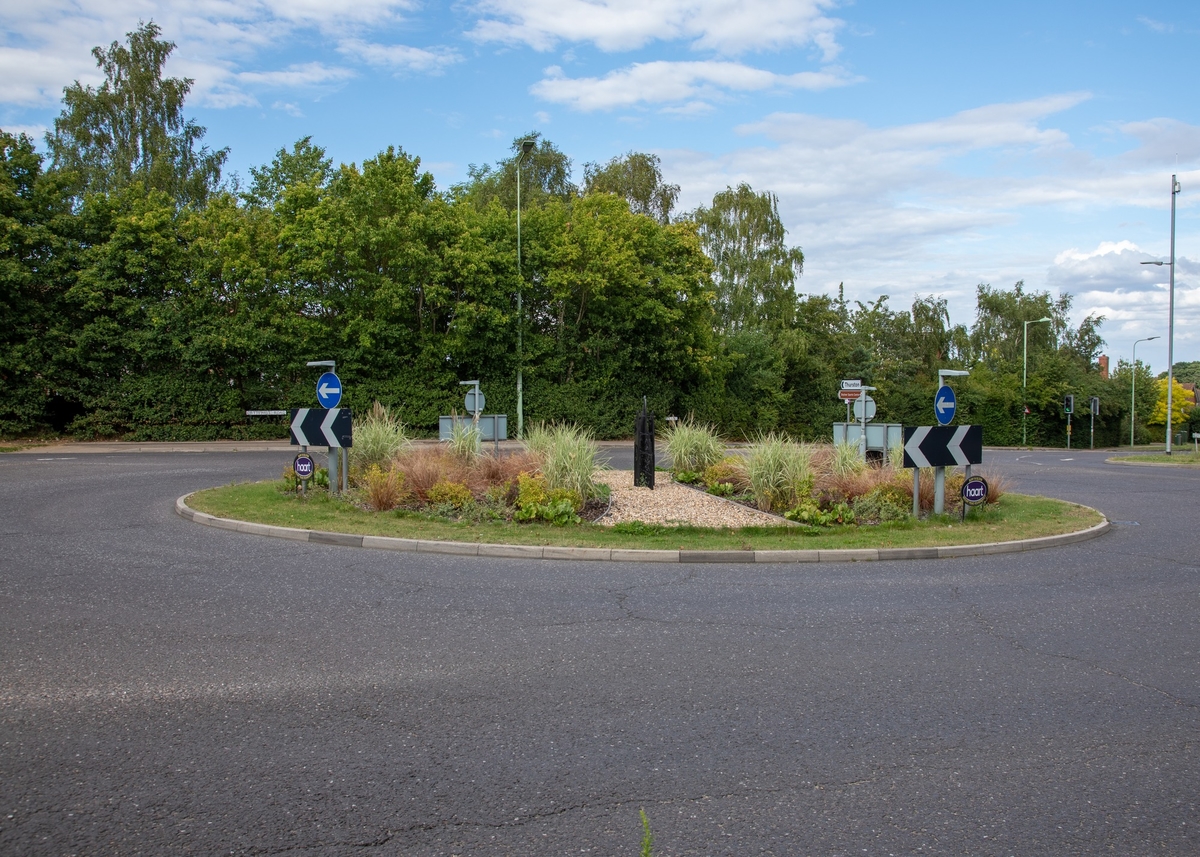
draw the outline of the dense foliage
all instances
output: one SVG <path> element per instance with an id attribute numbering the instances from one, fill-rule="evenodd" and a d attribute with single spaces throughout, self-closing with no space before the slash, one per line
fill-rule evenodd
<path id="1" fill-rule="evenodd" d="M 1128 441 L 1131 367 L 1121 364 L 1109 380 L 1098 373 L 1100 317 L 1069 323 L 1070 297 L 980 285 L 975 323 L 953 325 L 944 298 L 921 297 L 909 308 L 891 309 L 886 296 L 865 304 L 798 290 L 804 255 L 787 244 L 775 196 L 741 185 L 691 213 L 672 212 L 680 188 L 663 182 L 657 158 L 634 152 L 585 168 L 583 189 L 571 184 L 571 160 L 539 135 L 520 165 L 522 268 L 517 271 L 517 153 L 492 166 L 473 167 L 465 184 L 440 192 L 419 158 L 392 146 L 360 164 L 334 165 L 307 136 L 252 173 L 249 188 L 219 183 L 223 154 L 202 147 L 203 130 L 184 118 L 181 107 L 191 81 L 160 79 L 170 46 L 151 23 L 95 56 L 109 79 L 98 89 L 70 86 L 45 159 L 29 138 L 0 132 L 0 382 L 0 435 L 49 433 L 151 439 L 282 436 L 282 420 L 248 420 L 244 410 L 312 406 L 314 374 L 305 361 L 335 358 L 351 407 L 361 412 L 380 400 L 417 433 L 433 433 L 439 415 L 461 407 L 459 380 L 480 378 L 491 411 L 515 415 L 518 324 L 523 324 L 525 422 L 570 420 L 603 437 L 628 436 L 643 395 L 657 414 L 689 415 L 735 438 L 776 431 L 822 439 L 846 412 L 834 394 L 842 377 L 877 386 L 878 420 L 928 425 L 938 368 L 970 368 L 971 376 L 957 380 L 961 421 L 982 423 L 987 444 L 1020 443 L 1025 402 L 1030 443 L 1065 444 L 1062 395 L 1101 398 L 1096 443 Z M 1150 431 L 1157 390 L 1144 366 L 1137 366 L 1138 432 Z M 1028 326 L 1028 386 L 1022 389 L 1024 322 L 1051 318 Z"/>

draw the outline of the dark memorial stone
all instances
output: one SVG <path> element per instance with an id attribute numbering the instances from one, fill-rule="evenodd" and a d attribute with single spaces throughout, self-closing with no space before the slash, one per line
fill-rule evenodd
<path id="1" fill-rule="evenodd" d="M 655 440 L 654 415 L 648 411 L 648 405 L 644 396 L 642 411 L 637 415 L 635 423 L 634 476 L 634 485 L 654 490 L 655 478 Z"/>

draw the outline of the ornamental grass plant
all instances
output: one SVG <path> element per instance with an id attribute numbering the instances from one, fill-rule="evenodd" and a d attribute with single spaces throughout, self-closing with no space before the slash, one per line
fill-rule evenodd
<path id="1" fill-rule="evenodd" d="M 770 433 L 761 437 L 752 445 L 746 460 L 746 469 L 751 491 L 760 510 L 781 513 L 793 508 L 811 495 L 815 479 L 812 467 L 814 448 L 810 445 L 796 442 L 776 433 Z"/>
<path id="2" fill-rule="evenodd" d="M 595 473 L 600 467 L 597 462 L 598 446 L 590 432 L 570 424 L 556 424 L 546 429 L 546 436 L 538 438 L 536 455 L 541 461 L 540 470 L 549 488 L 574 492 L 584 502 L 598 496 L 599 490 L 595 481 Z"/>
<path id="3" fill-rule="evenodd" d="M 711 425 L 696 422 L 690 416 L 663 431 L 661 436 L 672 463 L 672 473 L 682 473 L 703 474 L 706 469 L 722 460 L 725 456 L 725 443 Z"/>
<path id="4" fill-rule="evenodd" d="M 379 401 L 375 401 L 371 411 L 360 419 L 355 419 L 353 423 L 353 445 L 349 449 L 350 467 L 364 474 L 373 465 L 387 470 L 395 458 L 411 445 L 403 423 L 389 412 Z"/>

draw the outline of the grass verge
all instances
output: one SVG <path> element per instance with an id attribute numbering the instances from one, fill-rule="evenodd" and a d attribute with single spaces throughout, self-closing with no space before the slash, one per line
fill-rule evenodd
<path id="1" fill-rule="evenodd" d="M 1102 517 L 1093 510 L 1055 499 L 1006 493 L 998 503 L 982 512 L 970 511 L 965 525 L 955 516 L 859 527 L 812 528 L 806 527 L 758 527 L 738 529 L 717 529 L 636 525 L 613 528 L 595 525 L 560 527 L 540 524 L 484 523 L 458 523 L 412 514 L 368 512 L 347 501 L 319 492 L 306 499 L 280 492 L 277 481 L 224 486 L 195 493 L 187 501 L 192 508 L 210 515 L 276 526 L 401 538 L 501 544 L 676 550 L 755 550 L 925 547 L 1007 541 L 1073 532 L 1101 523 Z"/>
<path id="2" fill-rule="evenodd" d="M 1170 456 L 1164 453 L 1150 454 L 1133 454 L 1113 457 L 1105 460 L 1110 463 L 1129 464 L 1157 464 L 1180 465 L 1200 465 L 1200 455 L 1194 452 L 1173 452 Z"/>

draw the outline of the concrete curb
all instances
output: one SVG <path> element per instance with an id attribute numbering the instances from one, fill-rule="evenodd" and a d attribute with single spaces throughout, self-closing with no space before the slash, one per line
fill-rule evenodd
<path id="1" fill-rule="evenodd" d="M 1108 518 L 1088 529 L 1059 535 L 1006 542 L 914 548 L 876 549 L 724 551 L 648 550 L 512 545 L 433 541 L 336 533 L 273 526 L 215 517 L 195 510 L 187 505 L 188 494 L 176 499 L 175 510 L 178 515 L 197 524 L 256 535 L 325 544 L 406 552 L 506 558 L 588 561 L 692 563 L 765 563 L 864 562 L 885 560 L 939 559 L 1014 553 L 1079 543 L 1099 536 L 1112 529 Z"/>

